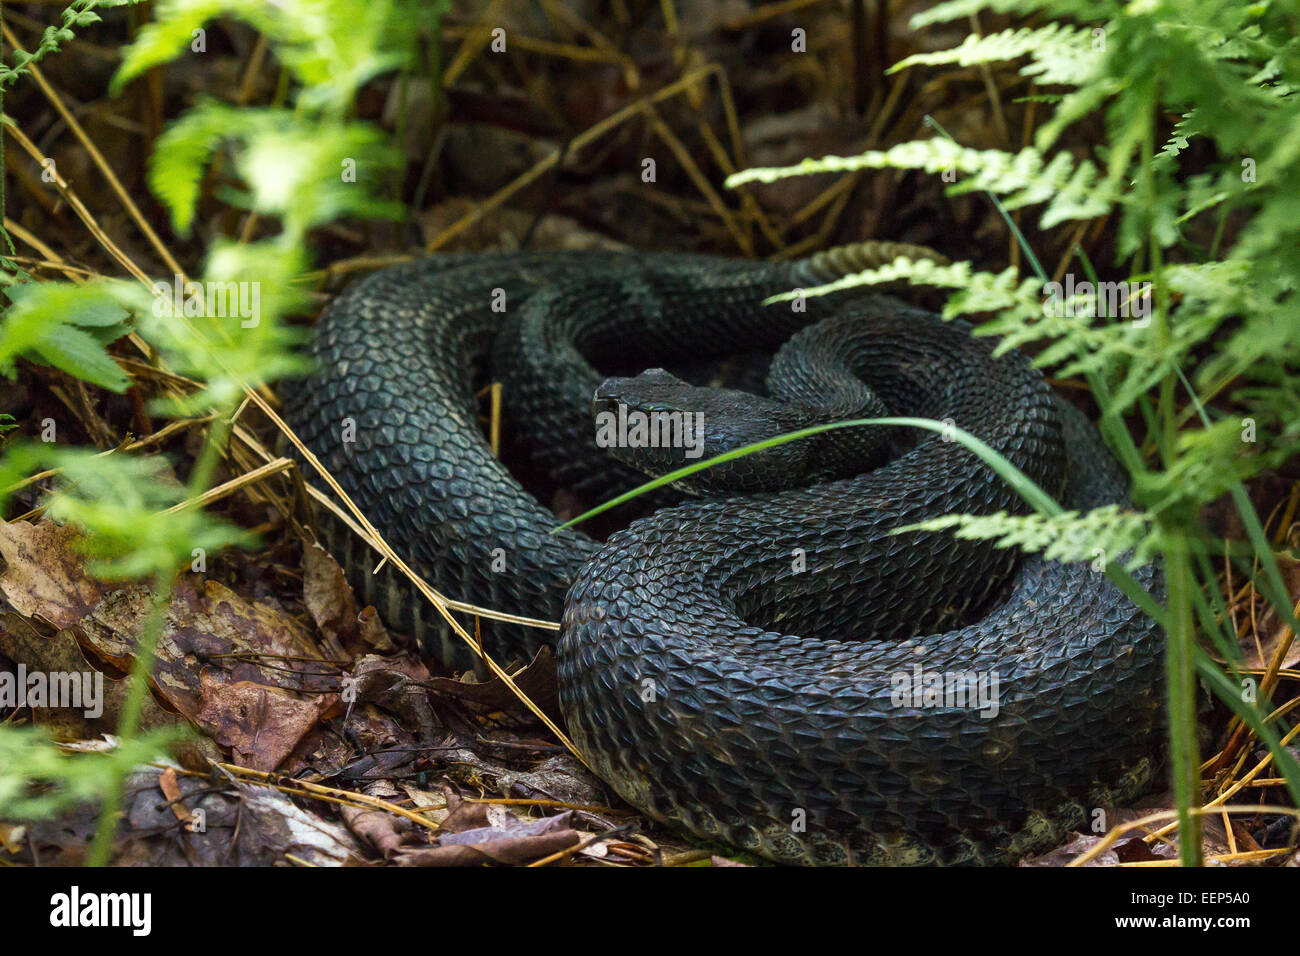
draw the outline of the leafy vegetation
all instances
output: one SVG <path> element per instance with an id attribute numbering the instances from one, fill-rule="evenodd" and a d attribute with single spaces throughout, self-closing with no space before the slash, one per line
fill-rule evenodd
<path id="1" fill-rule="evenodd" d="M 118 731 L 118 745 L 106 754 L 67 754 L 32 729 L 0 726 L 0 805 L 8 817 L 48 815 L 91 796 L 104 798 L 92 863 L 107 862 L 121 804 L 121 783 L 134 765 L 159 755 L 175 734 L 142 734 L 137 730 L 153 656 L 177 570 L 189 566 L 195 548 L 213 552 L 252 541 L 248 532 L 203 513 L 196 500 L 211 486 L 237 404 L 265 383 L 301 368 L 285 318 L 303 304 L 300 279 L 308 263 L 308 230 L 342 214 L 389 215 L 397 209 L 383 198 L 388 159 L 378 131 L 349 117 L 358 87 L 377 73 L 403 67 L 411 56 L 413 32 L 398 26 L 419 10 L 436 19 L 441 3 L 373 2 L 359 18 L 355 6 L 331 0 L 293 0 L 278 4 L 224 0 L 175 0 L 155 6 L 156 21 L 142 28 L 114 79 L 115 91 L 143 71 L 179 55 L 213 17 L 241 18 L 257 26 L 295 81 L 289 106 L 240 110 L 207 100 L 194 107 L 161 136 L 153 155 L 149 184 L 184 234 L 194 221 L 204 169 L 218 152 L 229 157 L 248 190 L 233 200 L 241 207 L 279 222 L 279 233 L 250 243 L 219 237 L 208 250 L 203 276 L 178 290 L 168 283 L 34 283 L 8 259 L 0 279 L 8 305 L 0 332 L 0 371 L 13 375 L 17 356 L 44 364 L 114 392 L 123 392 L 132 380 L 104 348 L 134 329 L 147 357 L 202 384 L 155 402 L 160 414 L 205 414 L 211 419 L 202 448 L 185 484 L 165 481 L 155 462 L 123 455 L 101 455 L 52 443 L 11 441 L 0 458 L 1 505 L 19 479 L 42 467 L 58 471 L 60 487 L 48 506 L 53 517 L 84 529 L 97 557 L 96 572 L 108 578 L 153 581 L 154 605 L 138 641 L 130 691 Z M 72 28 L 96 24 L 93 7 L 119 4 L 77 0 L 31 55 L 18 51 L 0 74 L 0 84 L 13 84 L 29 66 L 72 38 Z M 232 289 L 254 289 L 255 313 L 228 309 Z"/>
<path id="2" fill-rule="evenodd" d="M 1296 4 L 1285 2 L 1241 3 L 1173 0 L 1127 5 L 1079 0 L 955 0 L 915 16 L 913 28 L 964 18 L 983 9 L 1077 20 L 968 39 L 953 50 L 906 58 L 894 71 L 925 65 L 973 65 L 1028 58 L 1020 73 L 1073 91 L 1050 96 L 1055 112 L 1018 153 L 963 148 L 942 135 L 852 157 L 828 157 L 782 168 L 751 169 L 729 178 L 729 186 L 818 172 L 873 168 L 914 169 L 957 176 L 951 193 L 985 190 L 1005 209 L 1042 205 L 1041 228 L 1107 214 L 1118 216 L 1118 277 L 1149 302 L 1149 314 L 1137 318 L 1083 301 L 1044 303 L 1050 280 L 1027 245 L 1024 254 L 1036 274 L 978 272 L 965 262 L 947 266 L 903 260 L 801 294 L 811 295 L 901 279 L 951 289 L 944 316 L 988 314 L 976 334 L 1001 336 L 999 349 L 1038 345 L 1037 364 L 1060 374 L 1084 376 L 1100 409 L 1103 434 L 1132 477 L 1136 513 L 1101 509 L 1082 515 L 1041 512 L 1030 518 L 953 516 L 926 525 L 1057 556 L 1132 551 L 1134 561 L 1158 554 L 1169 590 L 1158 617 L 1167 631 L 1170 751 L 1184 863 L 1198 863 L 1200 783 L 1194 694 L 1197 673 L 1269 744 L 1292 796 L 1300 804 L 1300 766 L 1282 746 L 1267 698 L 1255 702 L 1230 620 L 1217 599 L 1220 585 L 1208 558 L 1224 548 L 1202 525 L 1203 510 L 1226 492 L 1240 513 L 1251 547 L 1230 547 L 1230 558 L 1246 578 L 1254 577 L 1281 619 L 1297 627 L 1275 556 L 1241 482 L 1294 455 L 1300 447 L 1296 376 L 1300 369 L 1300 303 L 1294 288 L 1300 250 L 1294 181 L 1300 174 L 1300 98 L 1293 94 L 1300 63 Z M 1106 136 L 1090 158 L 1055 147 L 1064 129 L 1098 113 Z M 1198 140 L 1213 159 L 1202 167 L 1182 168 L 1190 146 Z M 1225 673 L 1197 641 L 1197 627 L 1228 660 Z M 1080 248 L 1077 264 L 1094 288 L 1100 280 Z M 1195 241 L 1208 217 L 1213 238 L 1208 247 Z M 1135 442 L 1125 421 L 1135 416 L 1145 431 Z"/>

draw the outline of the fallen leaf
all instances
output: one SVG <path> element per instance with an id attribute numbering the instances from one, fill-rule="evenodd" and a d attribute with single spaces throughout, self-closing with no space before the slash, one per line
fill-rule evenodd
<path id="1" fill-rule="evenodd" d="M 204 692 L 201 674 L 224 675 L 227 680 L 246 680 L 308 693 L 321 693 L 337 689 L 337 677 L 323 672 L 315 644 L 304 627 L 277 609 L 248 601 L 217 582 L 205 581 L 198 587 L 184 577 L 176 585 L 155 654 L 154 685 L 165 700 L 193 721 Z M 133 662 L 136 640 L 153 603 L 147 588 L 137 587 L 110 592 L 80 623 L 78 628 L 91 652 L 127 671 Z"/>
<path id="2" fill-rule="evenodd" d="M 429 688 L 435 692 L 458 699 L 472 702 L 482 708 L 510 713 L 525 713 L 530 712 L 515 693 L 499 677 L 483 682 L 458 681 L 450 678 L 434 677 L 428 681 Z M 554 654 L 549 646 L 543 645 L 529 664 L 511 676 L 514 683 L 552 720 L 562 720 L 558 699 L 558 681 Z"/>
<path id="3" fill-rule="evenodd" d="M 406 818 L 383 810 L 365 808 L 345 804 L 340 807 L 341 816 L 351 832 L 377 849 L 388 859 L 395 854 L 418 825 Z M 390 801 L 400 795 L 397 790 L 389 781 L 376 781 L 363 790 L 366 795 Z"/>
<path id="4" fill-rule="evenodd" d="M 27 617 L 40 614 L 59 628 L 70 627 L 82 618 L 103 598 L 103 585 L 86 574 L 84 558 L 76 547 L 81 535 L 73 529 L 47 520 L 34 525 L 26 520 L 0 524 L 0 555 L 5 563 L 0 578 L 0 592 L 16 612 Z"/>
<path id="5" fill-rule="evenodd" d="M 158 787 L 167 798 L 173 813 L 183 823 L 189 824 L 193 822 L 194 817 L 182 802 L 182 794 L 175 769 L 168 766 L 160 773 L 158 780 Z"/>
<path id="6" fill-rule="evenodd" d="M 341 646 L 349 649 L 359 640 L 377 650 L 391 650 L 395 647 L 373 607 L 360 608 L 340 566 L 330 554 L 318 545 L 308 545 L 303 548 L 303 587 L 304 601 L 309 613 L 322 633 L 337 640 Z"/>
<path id="7" fill-rule="evenodd" d="M 48 675 L 59 673 L 75 673 L 85 675 L 97 685 L 102 686 L 102 700 L 92 708 L 43 706 L 32 709 L 33 722 L 52 730 L 57 728 L 58 736 L 70 738 L 93 738 L 116 728 L 126 694 L 126 682 L 119 677 L 107 675 L 88 661 L 73 631 L 65 628 L 52 634 L 42 633 L 38 625 L 15 613 L 0 613 L 0 654 L 23 666 L 30 672 L 38 671 Z M 178 724 L 178 718 L 162 709 L 152 697 L 145 697 L 140 720 L 141 728 L 147 730 Z"/>
<path id="8" fill-rule="evenodd" d="M 304 700 L 284 690 L 247 681 L 224 683 L 205 673 L 203 677 L 203 695 L 194 719 L 196 724 L 210 734 L 221 745 L 231 749 L 233 762 L 256 770 L 269 771 L 275 769 L 294 749 L 302 737 L 316 724 L 324 710 L 335 702 L 333 697 Z"/>
<path id="9" fill-rule="evenodd" d="M 372 703 L 403 718 L 407 727 L 420 739 L 431 739 L 440 725 L 430 703 L 427 686 L 430 679 L 429 672 L 419 660 L 407 655 L 387 656 L 367 655 L 354 664 L 350 677 L 355 693 L 355 701 Z"/>
<path id="10" fill-rule="evenodd" d="M 577 845 L 582 836 L 570 826 L 571 812 L 566 812 L 534 820 L 521 820 L 507 814 L 495 824 L 439 835 L 439 846 L 405 850 L 395 855 L 395 862 L 405 866 L 475 866 L 487 862 L 509 865 L 518 865 L 538 860 Z"/>

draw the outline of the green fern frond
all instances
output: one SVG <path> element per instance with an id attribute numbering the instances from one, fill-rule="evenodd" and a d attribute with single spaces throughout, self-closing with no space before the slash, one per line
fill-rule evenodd
<path id="1" fill-rule="evenodd" d="M 103 20 L 93 11 L 98 7 L 113 7 L 142 2 L 142 0 L 75 0 L 61 12 L 59 26 L 47 26 L 33 51 L 16 50 L 13 54 L 13 66 L 7 66 L 0 61 L 0 90 L 10 87 L 22 76 L 30 72 L 32 66 L 39 63 L 49 54 L 59 52 L 63 44 L 70 43 L 75 37 L 75 28 L 88 27 Z"/>
<path id="2" fill-rule="evenodd" d="M 377 203 L 367 190 L 340 188 L 346 163 L 351 163 L 355 178 L 363 174 L 372 182 L 396 160 L 377 130 L 355 124 L 303 120 L 294 110 L 274 108 L 232 108 L 214 101 L 204 101 L 166 129 L 160 137 L 150 162 L 149 185 L 169 208 L 177 231 L 186 235 L 193 221 L 202 179 L 212 154 L 226 141 L 242 145 L 236 163 L 251 191 L 249 203 L 260 212 L 282 216 L 288 229 L 301 230 L 339 216 L 351 214 L 380 218 L 399 214 L 400 205 Z"/>
<path id="3" fill-rule="evenodd" d="M 1045 151 L 1052 145 L 1063 130 L 1098 109 L 1119 91 L 1120 84 L 1111 77 L 1099 73 L 1086 85 L 1069 93 L 1061 98 L 1052 116 L 1034 133 L 1034 144 L 1037 149 Z"/>
<path id="4" fill-rule="evenodd" d="M 1085 513 L 1069 511 L 1053 516 L 1040 514 L 1012 515 L 1002 512 L 989 515 L 946 515 L 897 529 L 894 534 L 921 531 L 933 532 L 953 529 L 957 538 L 969 540 L 991 540 L 1000 548 L 1014 547 L 1028 553 L 1041 553 L 1046 558 L 1066 563 L 1091 562 L 1098 571 L 1104 569 L 1104 562 L 1123 560 L 1127 571 L 1148 563 L 1159 548 L 1158 534 L 1149 515 L 1108 505 Z"/>
<path id="5" fill-rule="evenodd" d="M 990 35 L 969 35 L 960 46 L 946 50 L 911 55 L 886 71 L 892 73 L 917 65 L 933 65 L 954 64 L 965 66 L 1015 60 L 1028 55 L 1030 62 L 1019 71 L 1043 84 L 1079 86 L 1091 82 L 1104 58 L 1104 50 L 1097 49 L 1093 29 L 1052 23 L 1038 29 L 1009 29 Z"/>
<path id="6" fill-rule="evenodd" d="M 1285 57 L 1280 54 L 1269 59 L 1259 71 L 1250 78 L 1247 82 L 1267 89 L 1280 99 L 1293 94 L 1297 89 L 1293 84 L 1286 82 L 1284 70 L 1287 57 L 1294 58 L 1298 40 L 1294 39 L 1287 45 L 1288 51 Z"/>
<path id="7" fill-rule="evenodd" d="M 229 135 L 231 124 L 237 122 L 237 111 L 217 102 L 203 101 L 178 120 L 170 124 L 159 137 L 153 151 L 148 171 L 148 183 L 152 191 L 165 205 L 171 214 L 174 228 L 182 235 L 187 235 L 192 225 L 202 179 L 211 156 Z M 246 130 L 253 119 L 246 114 L 240 123 Z"/>
<path id="8" fill-rule="evenodd" d="M 173 58 L 191 44 L 194 32 L 219 16 L 242 20 L 275 44 L 278 58 L 302 86 L 299 104 L 341 117 L 363 82 L 402 63 L 403 55 L 391 44 L 383 43 L 405 33 L 407 44 L 417 31 L 395 29 L 397 22 L 411 14 L 402 4 L 384 0 L 374 0 L 366 5 L 363 17 L 349 0 L 282 0 L 274 4 L 258 0 L 161 0 L 153 10 L 154 20 L 142 27 L 109 86 L 116 95 L 130 79 Z"/>
<path id="9" fill-rule="evenodd" d="M 1120 195 L 1110 182 L 1100 180 L 1096 166 L 1088 160 L 1078 162 L 1067 152 L 1056 153 L 1048 162 L 1036 148 L 1026 148 L 1017 153 L 963 147 L 942 137 L 899 144 L 884 151 L 871 151 L 852 157 L 829 156 L 785 167 L 752 168 L 730 176 L 725 183 L 729 188 L 756 181 L 766 183 L 794 176 L 831 172 L 838 173 L 887 168 L 923 170 L 930 173 L 959 173 L 967 177 L 951 191 L 955 193 L 983 190 L 1001 196 L 1006 209 L 1046 203 L 1039 225 L 1046 229 L 1067 220 L 1090 219 L 1108 212 Z"/>
<path id="10" fill-rule="evenodd" d="M 1106 20 L 1117 16 L 1122 12 L 1124 5 L 1110 0 L 950 0 L 938 4 L 913 16 L 909 22 L 912 29 L 917 30 L 929 25 L 967 19 L 973 15 L 986 11 L 996 14 L 1014 13 L 1023 16 L 1039 11 L 1045 11 L 1055 16 L 1065 16 L 1083 20 Z"/>
<path id="11" fill-rule="evenodd" d="M 777 294 L 764 300 L 763 305 L 803 298 L 817 297 L 864 286 L 888 285 L 903 281 L 916 285 L 958 289 L 966 288 L 971 282 L 971 267 L 969 262 L 938 263 L 930 259 L 913 259 L 900 254 L 891 263 L 849 274 L 828 283 Z"/>
<path id="12" fill-rule="evenodd" d="M 1163 471 L 1145 473 L 1135 477 L 1134 492 L 1147 502 L 1154 513 L 1184 504 L 1214 499 L 1238 482 L 1264 468 L 1279 464 L 1286 454 L 1286 449 L 1264 446 L 1259 440 L 1258 423 L 1249 418 L 1227 417 L 1205 428 L 1179 431 L 1176 442 L 1177 455 Z"/>
<path id="13" fill-rule="evenodd" d="M 1249 277 L 1250 263 L 1238 260 L 1229 260 L 1220 262 L 1173 264 L 1166 267 L 1165 277 L 1170 290 L 1184 296 L 1184 305 L 1201 309 L 1219 302 L 1229 296 L 1239 296 L 1242 284 Z"/>
<path id="14" fill-rule="evenodd" d="M 1095 290 L 1067 296 L 1058 284 L 1045 284 L 1034 278 L 1021 278 L 1013 267 L 998 273 L 975 271 L 969 262 L 942 264 L 899 256 L 890 264 L 841 277 L 833 282 L 774 295 L 765 300 L 767 304 L 821 296 L 869 286 L 890 285 L 900 282 L 954 290 L 943 308 L 944 318 L 993 314 L 974 328 L 975 335 L 1000 337 L 993 353 L 998 356 L 1025 345 L 1045 341 L 1049 343 L 1034 359 L 1035 366 L 1056 369 L 1061 376 L 1087 374 L 1108 366 L 1127 365 L 1131 377 L 1121 381 L 1120 390 L 1125 395 L 1153 375 L 1167 370 L 1166 354 L 1150 335 L 1131 292 L 1122 297 L 1108 288 L 1104 302 Z M 1200 331 L 1184 324 L 1183 333 Z M 1186 348 L 1197 338 L 1192 334 Z"/>
<path id="15" fill-rule="evenodd" d="M 1169 140 L 1161 150 L 1160 155 L 1172 159 L 1188 147 L 1190 139 L 1201 132 L 1195 109 L 1184 114 L 1171 131 Z"/>

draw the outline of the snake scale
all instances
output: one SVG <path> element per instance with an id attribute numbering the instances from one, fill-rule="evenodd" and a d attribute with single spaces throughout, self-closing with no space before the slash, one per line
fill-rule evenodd
<path id="1" fill-rule="evenodd" d="M 493 454 L 484 434 L 476 391 L 492 380 L 504 381 L 506 420 L 531 443 L 532 465 L 591 500 L 645 480 L 594 442 L 593 407 L 665 410 L 694 399 L 715 421 L 708 452 L 808 424 L 882 413 L 947 420 L 985 440 L 1071 509 L 1126 501 L 1121 475 L 1092 427 L 1015 351 L 994 359 L 990 341 L 887 296 L 827 297 L 763 306 L 766 296 L 826 281 L 853 268 L 853 247 L 799 261 L 763 263 L 687 254 L 579 252 L 446 255 L 386 269 L 352 285 L 323 313 L 311 349 L 317 371 L 286 389 L 288 420 L 397 551 L 445 596 L 535 619 L 563 620 L 557 652 L 561 705 L 569 731 L 592 768 L 624 798 L 660 822 L 782 862 L 894 864 L 1009 863 L 1145 789 L 1155 767 L 1162 643 L 1157 626 L 1090 565 L 1058 563 L 938 532 L 892 533 L 901 526 L 948 513 L 1024 512 L 1018 497 L 961 444 L 916 429 L 840 429 L 771 450 L 728 473 L 746 493 L 670 504 L 600 542 L 559 523 Z M 373 575 L 371 552 L 333 521 L 321 521 L 322 535 L 366 600 L 452 667 L 473 668 L 475 659 L 407 580 L 387 568 Z M 652 366 L 679 367 L 707 356 L 776 348 L 765 398 L 693 389 L 662 372 L 618 380 Z M 485 648 L 502 660 L 535 652 L 549 631 L 486 621 Z M 1138 569 L 1137 582 L 1159 595 L 1158 570 Z M 790 488 L 766 491 L 772 475 L 788 475 Z"/>

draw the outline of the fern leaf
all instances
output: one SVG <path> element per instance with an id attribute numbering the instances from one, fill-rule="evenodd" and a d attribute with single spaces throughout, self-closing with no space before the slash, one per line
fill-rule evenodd
<path id="1" fill-rule="evenodd" d="M 909 22 L 912 29 L 920 29 L 928 25 L 966 19 L 975 14 L 986 11 L 997 14 L 1014 13 L 1024 17 L 1037 10 L 1046 10 L 1057 16 L 1072 16 L 1078 19 L 1093 20 L 1109 19 L 1119 15 L 1125 5 L 1108 0 L 947 0 L 913 16 Z"/>
<path id="2" fill-rule="evenodd" d="M 1067 563 L 1123 560 L 1128 570 L 1148 563 L 1158 547 L 1157 533 L 1149 515 L 1110 504 L 1084 513 L 1069 511 L 1053 516 L 1037 514 L 1011 516 L 1002 511 L 988 516 L 966 515 L 947 515 L 897 529 L 894 534 L 921 531 L 931 532 L 952 529 L 957 538 L 969 540 L 991 540 L 1000 548 L 1016 547 L 1027 553 L 1040 553 L 1048 559 Z"/>
<path id="3" fill-rule="evenodd" d="M 969 35 L 961 45 L 951 49 L 909 56 L 886 71 L 891 73 L 917 65 L 933 65 L 954 64 L 965 66 L 1013 60 L 1028 56 L 1031 60 L 1020 72 L 1045 84 L 1079 86 L 1089 83 L 1097 73 L 1105 52 L 1096 50 L 1092 29 L 1053 23 L 1037 29 L 1010 29 L 990 35 Z"/>
<path id="4" fill-rule="evenodd" d="M 151 158 L 148 173 L 149 187 L 170 210 L 174 228 L 182 235 L 188 235 L 197 206 L 200 185 L 211 156 L 234 129 L 247 129 L 256 121 L 249 111 L 238 112 L 216 102 L 207 101 L 197 105 L 182 118 L 169 126 L 159 137 Z"/>
<path id="5" fill-rule="evenodd" d="M 899 144 L 884 151 L 871 151 L 852 157 L 829 156 L 786 167 L 750 168 L 727 178 L 728 188 L 755 181 L 767 183 L 794 176 L 831 172 L 851 172 L 866 169 L 917 169 L 932 173 L 956 171 L 969 177 L 955 188 L 955 192 L 983 190 L 1005 197 L 1004 204 L 1010 209 L 1047 202 L 1040 224 L 1045 229 L 1066 220 L 1089 219 L 1106 213 L 1119 197 L 1111 183 L 1100 180 L 1095 165 L 1086 160 L 1077 164 L 1068 153 L 1057 154 L 1049 164 L 1037 149 L 1028 147 L 1017 153 L 966 148 L 942 137 Z"/>

